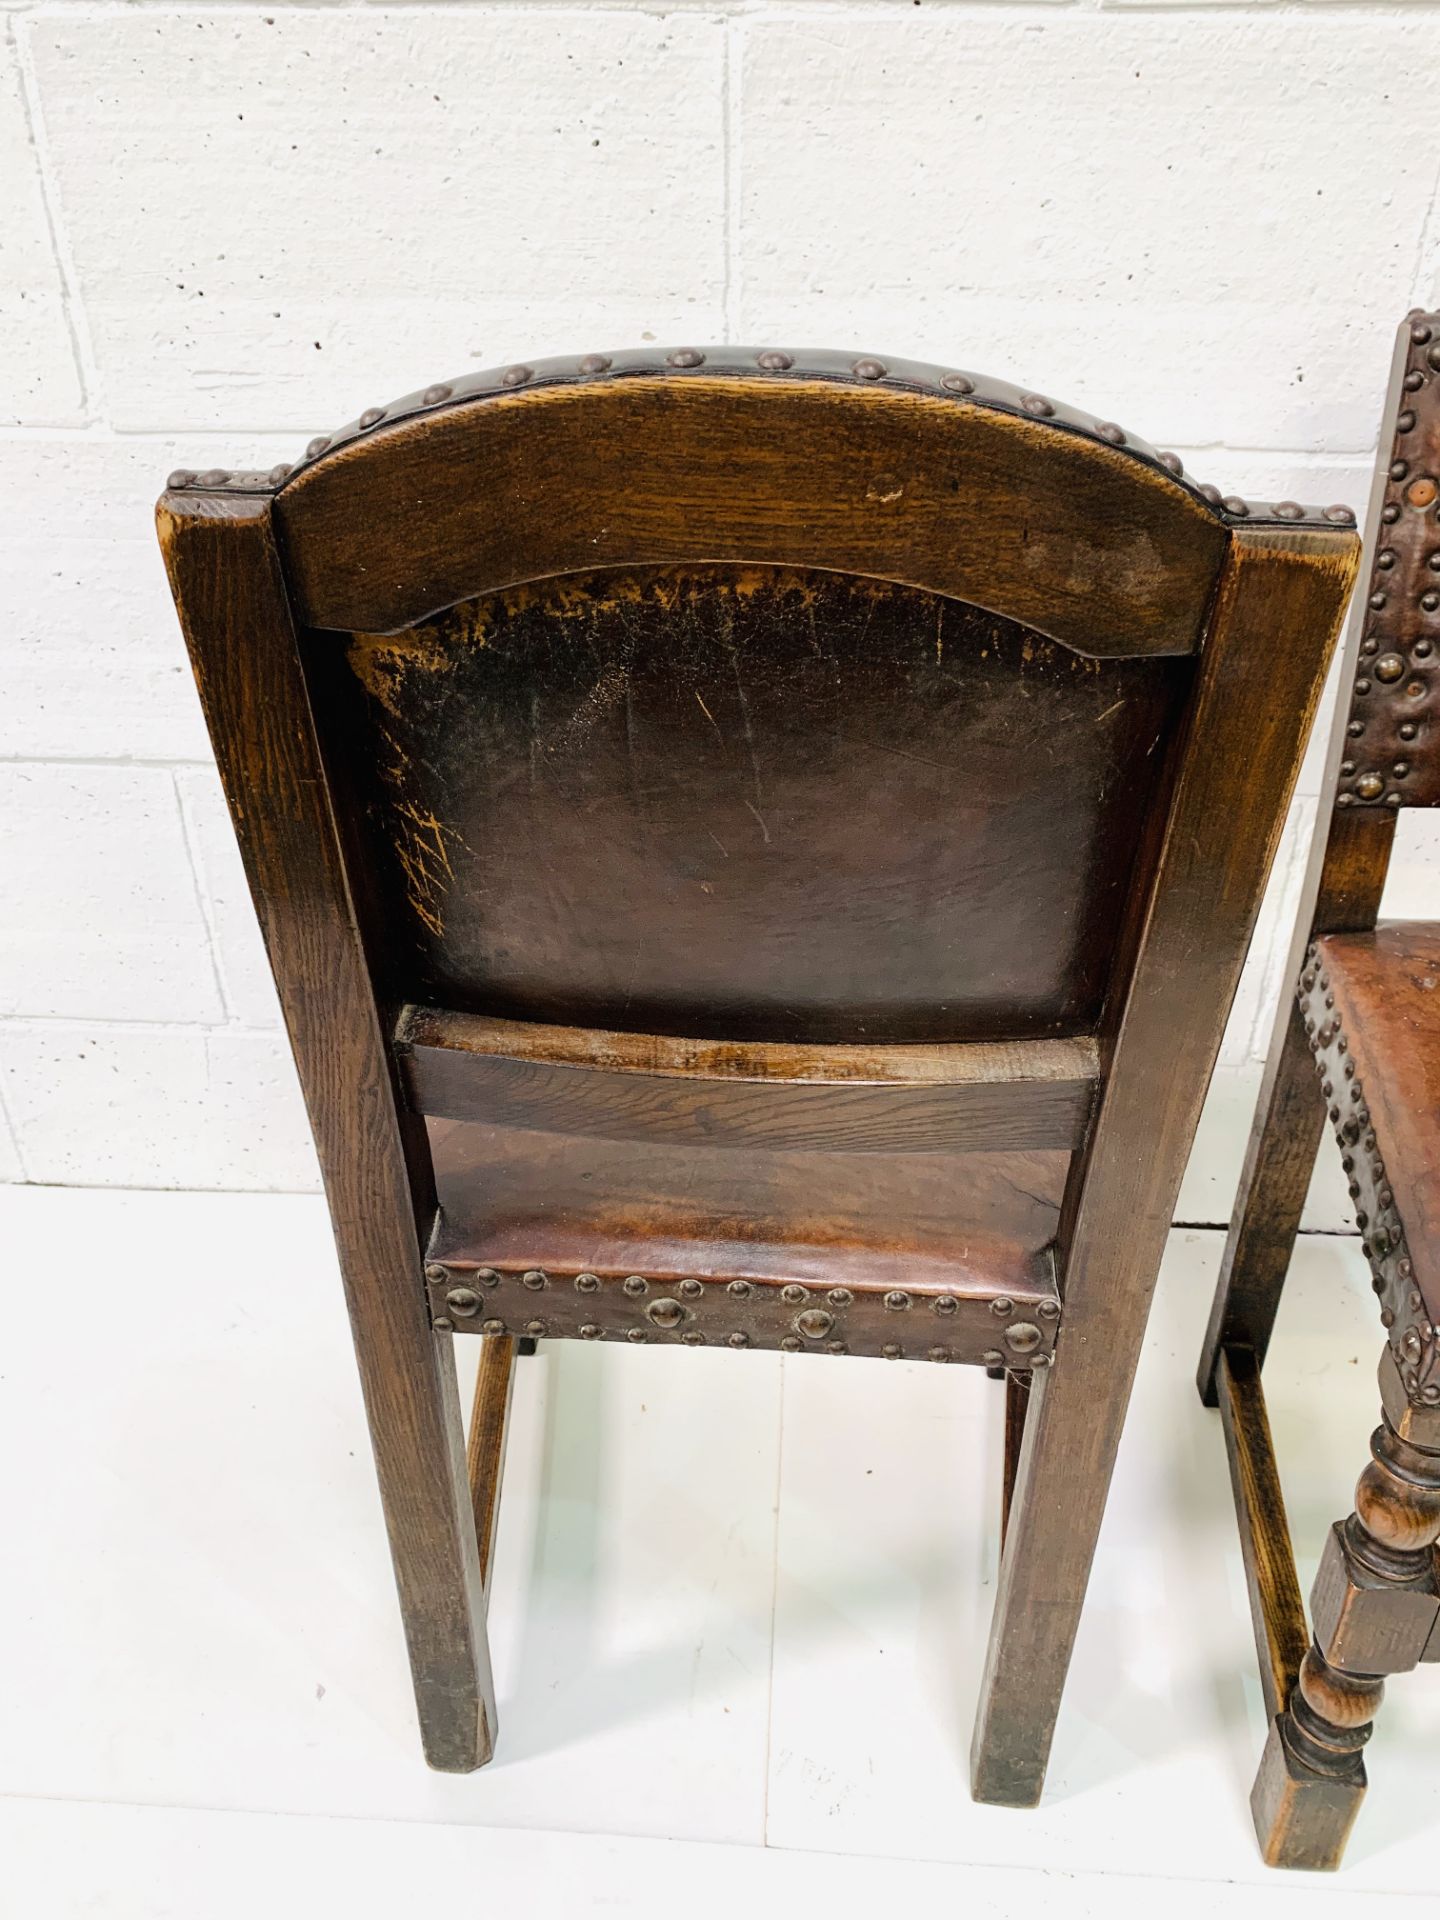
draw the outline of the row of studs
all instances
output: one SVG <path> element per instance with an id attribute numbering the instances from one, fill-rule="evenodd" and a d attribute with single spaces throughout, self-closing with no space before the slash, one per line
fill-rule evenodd
<path id="1" fill-rule="evenodd" d="M 514 1330 L 503 1319 L 489 1318 L 480 1323 L 480 1334 L 490 1337 L 546 1338 L 550 1332 L 549 1322 L 535 1317 Z M 806 1340 L 789 1334 L 777 1342 L 781 1352 L 820 1351 L 840 1357 L 851 1351 L 844 1339 L 827 1339 L 821 1344 L 807 1344 Z M 993 1348 L 982 1353 L 980 1363 L 988 1367 L 1014 1367 L 1015 1357 Z M 735 1330 L 724 1336 L 722 1344 L 737 1351 L 752 1346 L 752 1335 L 744 1330 Z M 923 1358 L 935 1363 L 950 1363 L 954 1357 L 950 1348 L 936 1345 L 925 1350 Z M 708 1345 L 708 1336 L 696 1327 L 681 1333 L 681 1342 L 692 1347 Z M 583 1323 L 578 1330 L 579 1338 L 592 1341 L 605 1339 L 605 1329 L 594 1323 Z M 1054 1362 L 1051 1353 L 1026 1354 L 1024 1363 L 1031 1369 L 1046 1369 Z M 891 1341 L 883 1343 L 879 1350 L 881 1357 L 896 1359 L 907 1357 L 903 1343 Z M 645 1344 L 651 1339 L 647 1329 L 638 1326 L 627 1329 L 624 1337 L 629 1344 Z M 441 1316 L 432 1321 L 437 1331 L 453 1331 L 453 1324 Z M 917 1352 L 909 1357 L 923 1357 Z"/>
<path id="2" fill-rule="evenodd" d="M 179 469 L 170 475 L 168 485 L 175 490 L 271 489 L 280 487 L 305 465 L 388 420 L 393 422 L 448 403 L 516 390 L 540 378 L 548 382 L 577 376 L 588 379 L 610 373 L 615 368 L 612 356 L 590 353 L 574 363 L 552 362 L 538 368 L 518 362 L 493 375 L 479 374 L 459 384 L 436 383 L 418 396 L 362 412 L 354 426 L 311 439 L 300 463 L 281 463 L 266 473 Z M 1033 417 L 1076 428 L 1110 445 L 1154 461 L 1215 508 L 1231 518 L 1277 519 L 1283 522 L 1317 521 L 1350 527 L 1356 521 L 1353 510 L 1343 504 L 1313 510 L 1289 499 L 1272 505 L 1252 502 L 1188 480 L 1179 457 L 1169 452 L 1155 452 L 1116 424 L 1066 410 L 1067 419 L 1059 420 L 1055 403 L 1037 393 L 1023 391 L 1018 394 L 1018 407 Z M 906 388 L 932 388 L 962 399 L 1008 411 L 1013 404 L 997 393 L 986 394 L 976 377 L 959 371 L 907 370 L 895 372 L 881 359 L 863 355 L 851 362 L 848 371 L 853 380 L 869 383 L 892 379 Z M 795 356 L 781 349 L 762 349 L 742 365 L 737 355 L 720 360 L 718 371 L 739 372 L 751 365 L 764 372 L 794 372 Z M 663 367 L 681 372 L 705 368 L 710 358 L 703 349 L 685 347 L 666 354 Z M 662 370 L 659 366 L 637 365 L 619 369 L 624 374 L 653 374 Z M 832 377 L 825 368 L 800 366 L 801 376 Z"/>
<path id="3" fill-rule="evenodd" d="M 442 1264 L 430 1263 L 425 1276 L 433 1286 L 448 1286 L 443 1300 L 450 1314 L 436 1317 L 434 1324 L 442 1331 L 453 1330 L 451 1315 L 465 1320 L 477 1316 L 483 1299 L 474 1287 L 495 1288 L 503 1277 L 497 1268 L 477 1268 L 467 1276 L 475 1285 L 451 1285 L 461 1276 Z M 805 1308 L 792 1323 L 807 1341 L 820 1342 L 833 1329 L 833 1315 L 811 1304 L 813 1296 L 805 1286 L 791 1282 L 778 1289 L 778 1298 L 787 1305 Z M 1005 1326 L 1004 1337 L 1013 1354 L 1030 1355 L 1044 1340 L 1041 1328 L 1021 1319 Z M 672 1331 L 686 1315 L 680 1302 L 664 1296 L 648 1303 L 644 1311 L 652 1324 Z M 915 1302 L 906 1290 L 890 1289 L 881 1298 L 887 1312 L 907 1312 Z M 521 1284 L 530 1291 L 542 1291 L 553 1283 L 550 1274 L 536 1267 L 520 1273 Z M 637 1301 L 649 1292 L 650 1281 L 634 1273 L 620 1280 L 621 1291 Z M 842 1310 L 854 1303 L 854 1292 L 842 1286 L 824 1290 L 824 1300 Z M 582 1294 L 599 1292 L 603 1284 L 598 1274 L 583 1272 L 574 1277 L 573 1287 Z M 704 1295 L 704 1283 L 691 1275 L 681 1280 L 675 1291 L 692 1301 Z M 753 1283 L 739 1278 L 727 1284 L 727 1295 L 736 1300 L 750 1299 L 757 1292 Z M 944 1294 L 931 1298 L 932 1311 L 943 1316 L 953 1315 L 960 1305 L 955 1296 Z M 1014 1301 L 1002 1296 L 990 1301 L 990 1311 L 997 1319 L 1008 1320 L 1015 1310 Z M 1058 1320 L 1061 1309 L 1057 1299 L 1038 1301 L 1036 1311 L 1044 1320 Z M 526 1337 L 545 1337 L 548 1324 L 536 1318 L 525 1325 Z M 507 1324 L 497 1318 L 482 1322 L 482 1333 L 505 1333 Z M 686 1344 L 705 1344 L 705 1334 L 694 1328 L 681 1335 Z M 749 1345 L 749 1335 L 739 1331 L 727 1337 L 730 1346 Z M 600 1326 L 581 1326 L 581 1338 L 603 1338 Z M 643 1341 L 649 1336 L 638 1326 L 626 1332 L 631 1341 Z M 785 1338 L 780 1343 L 784 1350 L 801 1350 L 802 1340 Z M 897 1343 L 888 1343 L 881 1351 L 895 1358 L 903 1351 Z M 1005 1357 L 997 1351 L 986 1353 L 985 1364 L 1000 1364 Z M 827 1351 L 844 1352 L 844 1342 L 829 1341 Z M 1030 1364 L 1049 1365 L 1049 1355 L 1036 1357 Z M 929 1356 L 949 1358 L 948 1350 L 936 1348 Z"/>
<path id="4" fill-rule="evenodd" d="M 1440 1405 L 1440 1378 L 1435 1377 L 1440 1359 L 1440 1335 L 1430 1321 L 1422 1294 L 1413 1284 L 1413 1266 L 1359 1076 L 1337 1014 L 1333 989 L 1321 965 L 1317 945 L 1310 945 L 1298 995 L 1329 1115 L 1342 1148 L 1342 1160 L 1372 1276 L 1372 1288 L 1381 1301 L 1381 1319 L 1406 1391 L 1416 1405 Z"/>
<path id="5" fill-rule="evenodd" d="M 1402 634 L 1385 629 L 1405 625 L 1412 594 L 1422 615 L 1440 614 L 1440 585 L 1402 577 L 1397 594 L 1394 573 L 1402 558 L 1393 545 L 1382 544 L 1376 552 L 1367 602 L 1367 628 L 1361 647 L 1346 737 L 1356 741 L 1365 736 L 1372 714 L 1368 703 L 1375 683 L 1409 701 L 1424 699 L 1425 682 L 1407 678 L 1416 663 L 1431 659 L 1435 643 L 1424 634 L 1408 643 L 1409 659 L 1399 649 L 1407 644 Z M 1416 475 L 1404 444 L 1420 425 L 1420 408 L 1412 404 L 1399 409 L 1387 477 L 1387 496 L 1381 508 L 1381 524 L 1387 528 L 1399 524 L 1406 509 L 1423 514 L 1440 500 L 1440 486 L 1432 475 Z M 1404 782 L 1412 770 L 1410 759 L 1401 756 L 1386 768 L 1363 766 L 1349 754 L 1341 763 L 1336 805 L 1379 804 L 1398 809 L 1405 795 L 1393 782 Z M 1403 377 L 1403 391 L 1420 399 L 1427 412 L 1435 402 L 1430 376 L 1440 372 L 1440 346 L 1434 317 L 1415 314 L 1410 320 L 1410 363 Z M 1398 739 L 1408 744 L 1419 736 L 1419 724 L 1413 717 L 1397 723 Z M 1436 545 L 1426 557 L 1427 571 L 1440 576 L 1440 532 L 1437 528 Z"/>

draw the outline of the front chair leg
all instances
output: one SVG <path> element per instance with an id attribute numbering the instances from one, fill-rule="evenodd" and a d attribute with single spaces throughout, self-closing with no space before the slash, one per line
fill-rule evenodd
<path id="1" fill-rule="evenodd" d="M 1440 1534 L 1440 1409 L 1409 1407 L 1388 1349 L 1380 1370 L 1385 1419 L 1372 1438 L 1372 1460 L 1359 1479 L 1354 1513 L 1331 1530 L 1311 1597 L 1314 1637 L 1288 1705 L 1273 1723 L 1250 1802 L 1266 1863 L 1286 1868 L 1336 1869 L 1367 1786 L 1361 1751 L 1370 1737 L 1386 1676 L 1411 1669 L 1427 1656 L 1440 1620 L 1434 1549 Z"/>

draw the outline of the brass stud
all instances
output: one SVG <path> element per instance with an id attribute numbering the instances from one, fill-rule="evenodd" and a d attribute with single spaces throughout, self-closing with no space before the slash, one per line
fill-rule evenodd
<path id="1" fill-rule="evenodd" d="M 908 1310 L 911 1304 L 910 1294 L 902 1290 L 896 1289 L 886 1292 L 883 1299 L 883 1304 L 886 1309 L 892 1311 L 901 1311 Z"/>
<path id="2" fill-rule="evenodd" d="M 1061 1304 L 1058 1300 L 1050 1299 L 1044 1299 L 1038 1305 L 1037 1311 L 1040 1317 L 1052 1320 L 1059 1318 L 1061 1311 Z"/>
<path id="3" fill-rule="evenodd" d="M 780 1342 L 781 1350 L 787 1352 L 797 1352 L 801 1350 L 802 1342 L 793 1335 L 783 1337 Z"/>
<path id="4" fill-rule="evenodd" d="M 481 1300 L 479 1294 L 467 1287 L 457 1287 L 448 1292 L 445 1298 L 446 1304 L 454 1315 L 460 1318 L 471 1318 L 480 1310 Z"/>
<path id="5" fill-rule="evenodd" d="M 945 391 L 961 395 L 968 395 L 974 392 L 974 382 L 965 374 L 958 372 L 949 372 L 941 376 L 940 384 Z"/>
<path id="6" fill-rule="evenodd" d="M 807 1289 L 803 1286 L 795 1283 L 788 1283 L 781 1289 L 781 1299 L 787 1304 L 794 1305 L 803 1304 L 808 1297 Z"/>
<path id="7" fill-rule="evenodd" d="M 1382 521 L 1386 524 L 1394 524 L 1400 517 L 1400 508 L 1398 504 L 1392 501 L 1386 503 L 1382 510 Z"/>
<path id="8" fill-rule="evenodd" d="M 877 359 L 867 357 L 858 359 L 852 365 L 852 371 L 856 377 L 866 380 L 877 380 L 886 376 L 887 370 L 885 364 Z"/>
<path id="9" fill-rule="evenodd" d="M 677 1300 L 666 1297 L 662 1297 L 648 1303 L 645 1310 L 648 1319 L 654 1324 L 665 1329 L 674 1329 L 685 1317 L 685 1310 Z"/>
<path id="10" fill-rule="evenodd" d="M 482 1334 L 492 1337 L 503 1336 L 506 1332 L 506 1326 L 504 1321 L 500 1319 L 488 1319 L 482 1323 L 481 1330 Z"/>
<path id="11" fill-rule="evenodd" d="M 644 1277 L 637 1275 L 629 1275 L 622 1282 L 623 1291 L 630 1297 L 641 1297 L 648 1291 L 648 1284 Z"/>
<path id="12" fill-rule="evenodd" d="M 1340 525 L 1351 526 L 1355 525 L 1355 514 L 1353 509 L 1343 504 L 1335 504 L 1326 507 L 1323 511 L 1323 517 L 1331 523 Z"/>
<path id="13" fill-rule="evenodd" d="M 797 1316 L 793 1323 L 796 1331 L 806 1339 L 813 1341 L 822 1341 L 833 1329 L 833 1316 L 822 1308 L 812 1307 Z"/>
<path id="14" fill-rule="evenodd" d="M 1411 326 L 1411 341 L 1417 345 L 1425 345 L 1431 340 L 1431 328 L 1426 324 L 1417 322 Z"/>
<path id="15" fill-rule="evenodd" d="M 598 1276 L 590 1272 L 583 1272 L 576 1276 L 574 1284 L 576 1290 L 585 1293 L 593 1293 L 599 1290 L 601 1284 Z"/>
<path id="16" fill-rule="evenodd" d="M 1376 559 L 1376 566 L 1383 571 L 1389 571 L 1395 566 L 1397 557 L 1396 552 L 1392 549 L 1385 548 L 1379 552 Z"/>
<path id="17" fill-rule="evenodd" d="M 602 1329 L 594 1323 L 585 1323 L 580 1326 L 579 1334 L 582 1339 L 593 1340 L 602 1338 Z"/>
<path id="18" fill-rule="evenodd" d="M 942 1346 L 933 1346 L 928 1351 L 928 1359 L 933 1362 L 940 1363 L 945 1363 L 949 1361 L 950 1357 L 949 1349 Z"/>
<path id="19" fill-rule="evenodd" d="M 1168 471 L 1177 477 L 1183 476 L 1183 464 L 1179 457 L 1172 452 L 1160 452 L 1157 456 L 1159 463 Z"/>
<path id="20" fill-rule="evenodd" d="M 217 487 L 228 483 L 231 477 L 229 471 L 218 469 L 212 469 L 201 473 L 198 477 L 197 485 L 204 487 Z"/>
<path id="21" fill-rule="evenodd" d="M 522 1276 L 522 1283 L 528 1290 L 541 1290 L 548 1284 L 548 1276 L 544 1270 L 532 1269 L 524 1272 Z"/>
<path id="22" fill-rule="evenodd" d="M 731 1348 L 740 1349 L 749 1345 L 749 1336 L 746 1332 L 738 1330 L 727 1336 L 727 1343 Z"/>
<path id="23" fill-rule="evenodd" d="M 329 436 L 318 436 L 308 443 L 305 451 L 307 458 L 316 458 L 327 450 L 331 444 Z"/>
<path id="24" fill-rule="evenodd" d="M 432 1319 L 432 1326 L 436 1331 L 445 1332 L 454 1332 L 453 1321 L 443 1316 L 438 1316 Z"/>
<path id="25" fill-rule="evenodd" d="M 540 1338 L 545 1336 L 548 1330 L 546 1321 L 539 1319 L 533 1319 L 526 1324 L 526 1336 L 532 1338 Z"/>
<path id="26" fill-rule="evenodd" d="M 578 363 L 578 371 L 583 375 L 590 375 L 599 373 L 609 370 L 612 364 L 611 357 L 596 353 L 584 356 Z"/>
<path id="27" fill-rule="evenodd" d="M 1400 433 L 1407 433 L 1413 430 L 1416 424 L 1416 413 L 1411 409 L 1405 409 L 1398 414 L 1396 422 L 1396 430 Z"/>
<path id="28" fill-rule="evenodd" d="M 770 349 L 760 352 L 756 357 L 758 366 L 765 370 L 774 371 L 783 371 L 793 367 L 793 356 L 781 350 Z"/>
<path id="29" fill-rule="evenodd" d="M 1296 521 L 1304 518 L 1304 509 L 1300 504 L 1293 501 L 1286 500 L 1277 503 L 1274 509 L 1275 516 L 1283 520 Z"/>
<path id="30" fill-rule="evenodd" d="M 749 1298 L 753 1292 L 753 1286 L 748 1280 L 736 1279 L 728 1284 L 727 1291 L 732 1297 L 739 1299 Z"/>
<path id="31" fill-rule="evenodd" d="M 1395 459 L 1389 466 L 1389 477 L 1396 482 L 1403 481 L 1409 473 L 1408 463 L 1402 459 Z"/>
<path id="32" fill-rule="evenodd" d="M 1097 423 L 1095 430 L 1099 437 L 1111 445 L 1118 447 L 1126 444 L 1126 435 L 1118 424 L 1106 421 Z"/>
<path id="33" fill-rule="evenodd" d="M 167 487 L 171 489 L 182 489 L 193 484 L 196 475 L 190 470 L 181 470 L 172 471 L 167 480 Z"/>
<path id="34" fill-rule="evenodd" d="M 1405 375 L 1403 383 L 1405 390 L 1411 392 L 1418 391 L 1424 383 L 1422 374 L 1417 370 L 1412 370 Z"/>
<path id="35" fill-rule="evenodd" d="M 1376 773 L 1366 773 L 1356 782 L 1356 791 L 1363 800 L 1374 800 L 1379 798 L 1384 789 L 1384 782 Z"/>
<path id="36" fill-rule="evenodd" d="M 836 1287 L 829 1290 L 827 1297 L 830 1304 L 837 1307 L 849 1307 L 853 1301 L 853 1295 L 850 1289 L 843 1287 Z"/>
<path id="37" fill-rule="evenodd" d="M 1398 729 L 1399 736 L 1402 740 L 1411 741 L 1416 737 L 1418 730 L 1416 723 L 1409 721 L 1401 723 Z"/>
<path id="38" fill-rule="evenodd" d="M 681 1336 L 684 1343 L 693 1346 L 703 1345 L 705 1341 L 705 1334 L 699 1329 L 692 1328 L 686 1330 Z"/>
<path id="39" fill-rule="evenodd" d="M 437 1263 L 428 1263 L 424 1270 L 426 1280 L 435 1283 L 442 1283 L 448 1280 L 450 1276 L 449 1270 L 445 1265 Z"/>
<path id="40" fill-rule="evenodd" d="M 895 1359 L 903 1356 L 903 1345 L 893 1342 L 888 1342 L 883 1345 L 881 1350 L 882 1356 L 888 1359 Z"/>
<path id="41" fill-rule="evenodd" d="M 386 409 L 382 408 L 370 408 L 360 415 L 358 425 L 363 429 L 369 429 L 385 418 Z"/>
<path id="42" fill-rule="evenodd" d="M 943 1316 L 953 1315 L 958 1309 L 958 1302 L 954 1295 L 943 1294 L 935 1297 L 932 1304 L 934 1312 Z"/>
<path id="43" fill-rule="evenodd" d="M 694 348 L 681 348 L 667 355 L 667 364 L 676 368 L 695 368 L 704 364 L 705 356 L 703 352 Z"/>
<path id="44" fill-rule="evenodd" d="M 422 397 L 422 404 L 433 405 L 441 403 L 450 398 L 453 390 L 448 384 L 441 383 L 431 386 L 424 390 Z"/>
<path id="45" fill-rule="evenodd" d="M 1032 1323 L 1025 1321 L 1017 1321 L 1008 1326 L 1005 1331 L 1005 1339 L 1008 1346 L 1016 1353 L 1029 1353 L 1040 1345 L 1043 1337 L 1039 1328 Z"/>
<path id="46" fill-rule="evenodd" d="M 528 382 L 533 376 L 533 370 L 527 365 L 517 364 L 506 368 L 501 377 L 501 385 L 508 388 L 516 388 Z"/>
<path id="47" fill-rule="evenodd" d="M 1198 490 L 1201 496 L 1213 506 L 1220 507 L 1223 503 L 1221 493 L 1218 487 L 1208 483 L 1200 486 Z"/>
<path id="48" fill-rule="evenodd" d="M 294 470 L 292 465 L 288 463 L 281 463 L 271 469 L 267 477 L 270 483 L 275 486 L 281 485 L 290 475 Z"/>
<path id="49" fill-rule="evenodd" d="M 1012 1300 L 1001 1295 L 990 1302 L 990 1312 L 997 1317 L 1006 1317 L 1014 1311 L 1014 1304 Z"/>
<path id="50" fill-rule="evenodd" d="M 826 1343 L 826 1351 L 833 1355 L 842 1355 L 846 1353 L 847 1349 L 843 1340 L 833 1339 Z"/>
<path id="51" fill-rule="evenodd" d="M 1405 662 L 1401 656 L 1393 652 L 1383 654 L 1375 660 L 1373 668 L 1375 678 L 1385 683 L 1391 683 L 1401 678 L 1405 671 Z"/>
<path id="52" fill-rule="evenodd" d="M 695 1298 L 700 1296 L 703 1291 L 703 1283 L 695 1277 L 687 1277 L 681 1281 L 679 1290 L 681 1294 L 687 1298 Z"/>
<path id="53" fill-rule="evenodd" d="M 985 1351 L 982 1355 L 982 1363 L 988 1368 L 999 1368 L 1004 1366 L 1006 1356 L 999 1350 L 992 1349 Z"/>
<path id="54" fill-rule="evenodd" d="M 627 1340 L 633 1344 L 640 1344 L 645 1343 L 648 1337 L 646 1331 L 639 1326 L 630 1328 L 627 1332 Z"/>
<path id="55" fill-rule="evenodd" d="M 1246 501 L 1238 496 L 1226 496 L 1222 503 L 1226 511 L 1233 517 L 1247 518 L 1250 510 Z"/>
<path id="56" fill-rule="evenodd" d="M 1021 396 L 1021 405 L 1029 413 L 1036 417 L 1045 418 L 1053 416 L 1055 407 L 1044 397 L 1038 394 L 1028 393 Z"/>
<path id="57" fill-rule="evenodd" d="M 501 1276 L 497 1270 L 487 1267 L 483 1267 L 475 1270 L 471 1278 L 475 1283 L 488 1288 L 496 1286 L 499 1282 Z"/>

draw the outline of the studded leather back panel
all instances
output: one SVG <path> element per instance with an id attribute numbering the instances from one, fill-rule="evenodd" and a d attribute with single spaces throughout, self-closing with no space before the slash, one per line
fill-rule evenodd
<path id="1" fill-rule="evenodd" d="M 564 577 L 473 602 L 396 636 L 314 637 L 310 663 L 338 786 L 366 843 L 356 864 L 375 877 L 388 944 L 404 958 L 397 996 L 523 1019 L 734 1040 L 897 1041 L 1070 1033 L 1094 1025 L 1125 906 L 1148 872 L 1144 830 L 1194 664 L 1188 659 L 1093 660 L 967 604 L 872 580 L 802 570 L 710 567 Z"/>
<path id="2" fill-rule="evenodd" d="M 1408 360 L 1393 429 L 1393 439 L 1368 588 L 1363 632 L 1349 720 L 1347 757 L 1341 764 L 1338 806 L 1432 806 L 1440 804 L 1440 552 L 1440 314 L 1412 316 Z"/>

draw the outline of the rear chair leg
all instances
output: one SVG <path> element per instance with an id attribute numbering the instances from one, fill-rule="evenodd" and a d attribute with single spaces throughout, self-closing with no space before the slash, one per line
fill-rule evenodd
<path id="1" fill-rule="evenodd" d="M 1196 1383 L 1204 1403 L 1213 1407 L 1217 1401 L 1216 1375 L 1223 1349 L 1245 1349 L 1262 1365 L 1275 1321 L 1325 1123 L 1325 1110 L 1300 1009 L 1293 996 L 1281 1016 L 1284 1030 L 1275 1035 L 1238 1190 Z"/>
<path id="2" fill-rule="evenodd" d="M 1285 1710 L 1274 1721 L 1250 1800 L 1266 1863 L 1283 1867 L 1326 1869 L 1338 1867 L 1367 1783 L 1360 1755 L 1384 1691 L 1384 1678 L 1440 1655 L 1440 1599 L 1435 1570 L 1435 1544 L 1440 1535 L 1440 1408 L 1410 1407 L 1389 1349 L 1380 1365 L 1384 1420 L 1372 1438 L 1372 1460 L 1359 1478 L 1353 1515 L 1330 1532 L 1311 1598 L 1314 1637 Z"/>

